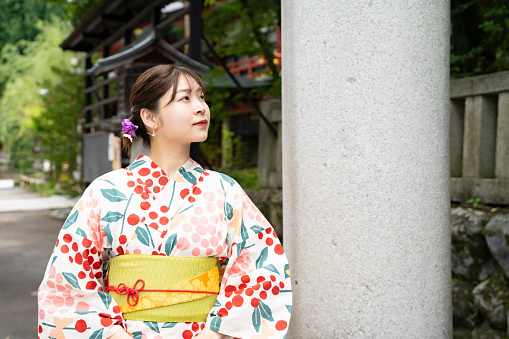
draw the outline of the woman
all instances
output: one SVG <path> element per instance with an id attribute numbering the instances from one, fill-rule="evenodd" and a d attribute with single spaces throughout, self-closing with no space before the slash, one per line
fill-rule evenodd
<path id="1" fill-rule="evenodd" d="M 274 230 L 236 182 L 226 175 L 204 169 L 189 157 L 190 143 L 206 141 L 210 119 L 210 112 L 204 96 L 206 87 L 197 75 L 185 67 L 161 64 L 144 72 L 134 85 L 130 99 L 132 117 L 123 121 L 124 147 L 129 151 L 132 137 L 141 137 L 146 145 L 151 147 L 150 156 L 139 156 L 128 168 L 110 172 L 96 179 L 85 191 L 64 224 L 39 290 L 39 338 L 158 338 L 284 338 L 287 332 L 291 309 L 291 291 L 288 263 Z"/>

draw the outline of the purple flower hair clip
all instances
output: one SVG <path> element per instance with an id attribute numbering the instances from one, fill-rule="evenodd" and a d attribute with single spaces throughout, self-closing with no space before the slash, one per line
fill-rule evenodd
<path id="1" fill-rule="evenodd" d="M 124 119 L 121 124 L 122 124 L 123 128 L 122 127 L 123 136 L 126 137 L 132 142 L 134 137 L 136 137 L 136 133 L 135 132 L 138 127 L 139 126 L 134 125 L 129 119 Z"/>

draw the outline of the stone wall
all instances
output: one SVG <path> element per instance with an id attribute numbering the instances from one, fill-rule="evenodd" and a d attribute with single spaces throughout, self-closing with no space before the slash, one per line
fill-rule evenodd
<path id="1" fill-rule="evenodd" d="M 507 338 L 509 334 L 508 328 L 509 316 L 509 214 L 479 211 L 458 207 L 451 210 L 452 262 L 452 270 L 454 339 L 467 338 L 485 339 Z"/>

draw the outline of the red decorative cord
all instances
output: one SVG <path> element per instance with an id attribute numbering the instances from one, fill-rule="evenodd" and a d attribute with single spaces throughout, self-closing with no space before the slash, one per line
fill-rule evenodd
<path id="1" fill-rule="evenodd" d="M 144 289 L 145 283 L 143 279 L 138 279 L 132 288 L 123 283 L 119 284 L 117 287 L 113 286 L 107 287 L 106 291 L 108 292 L 112 291 L 117 293 L 120 295 L 127 295 L 127 303 L 131 306 L 136 306 L 138 302 L 139 298 L 139 292 L 179 292 L 194 293 L 219 294 L 218 292 L 205 291 L 183 290 L 172 290 Z M 142 284 L 140 288 L 136 288 L 139 282 Z"/>

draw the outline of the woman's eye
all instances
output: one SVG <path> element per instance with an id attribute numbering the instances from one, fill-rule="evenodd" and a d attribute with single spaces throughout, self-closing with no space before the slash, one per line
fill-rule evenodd
<path id="1" fill-rule="evenodd" d="M 189 97 L 187 96 L 185 96 L 180 99 L 178 99 L 180 100 L 178 101 L 189 100 Z"/>
<path id="2" fill-rule="evenodd" d="M 200 98 L 202 100 L 206 99 L 205 98 L 205 95 L 201 95 Z"/>

